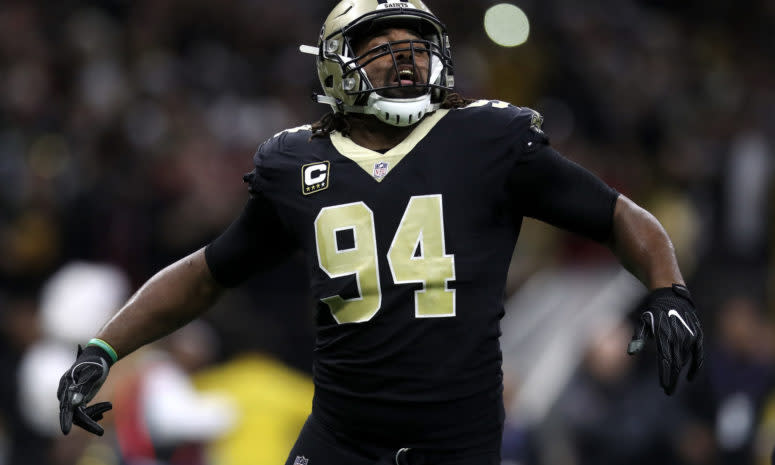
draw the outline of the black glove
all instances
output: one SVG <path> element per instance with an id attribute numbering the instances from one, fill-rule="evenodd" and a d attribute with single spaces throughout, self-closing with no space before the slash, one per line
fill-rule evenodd
<path id="1" fill-rule="evenodd" d="M 695 307 L 687 287 L 674 283 L 672 287 L 660 288 L 653 291 L 645 298 L 640 319 L 628 348 L 628 353 L 632 355 L 640 351 L 645 344 L 646 337 L 654 338 L 656 342 L 660 383 L 666 394 L 671 395 L 675 390 L 682 367 L 691 361 L 687 377 L 690 382 L 703 364 L 703 334 L 700 322 L 695 311 Z"/>
<path id="2" fill-rule="evenodd" d="M 73 424 L 99 436 L 104 435 L 104 429 L 96 422 L 103 418 L 103 413 L 111 409 L 113 405 L 109 402 L 102 402 L 87 407 L 86 405 L 96 394 L 106 379 L 112 360 L 106 351 L 99 347 L 90 345 L 83 350 L 79 344 L 76 360 L 60 379 L 57 395 L 60 402 L 60 425 L 63 433 L 68 435 Z"/>

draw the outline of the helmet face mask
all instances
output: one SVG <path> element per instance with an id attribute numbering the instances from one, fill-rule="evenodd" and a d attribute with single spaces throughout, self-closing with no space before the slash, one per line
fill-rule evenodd
<path id="1" fill-rule="evenodd" d="M 428 40 L 420 39 L 408 39 L 404 40 L 385 42 L 369 49 L 351 60 L 352 65 L 345 64 L 346 70 L 343 74 L 343 88 L 347 94 L 356 96 L 356 102 L 364 100 L 371 91 L 387 97 L 398 98 L 411 98 L 427 93 L 432 89 L 440 89 L 439 85 L 431 82 L 433 63 L 436 63 L 438 70 L 439 56 L 438 46 Z M 388 73 L 395 80 L 383 79 L 382 85 L 375 85 L 374 76 L 369 77 L 365 69 L 370 63 L 389 55 L 392 66 Z M 360 81 L 368 85 L 363 86 L 359 89 L 348 89 L 348 83 L 352 82 L 354 73 L 360 74 Z M 435 57 L 435 60 L 430 59 L 429 55 Z M 409 58 L 399 60 L 401 56 Z M 416 95 L 405 95 L 410 93 Z"/>
<path id="2" fill-rule="evenodd" d="M 420 0 L 395 1 L 375 0 L 343 0 L 332 10 L 321 31 L 317 49 L 302 46 L 302 51 L 316 54 L 318 74 L 325 96 L 318 96 L 318 101 L 329 104 L 336 112 L 372 114 L 386 123 L 398 126 L 408 126 L 416 123 L 427 113 L 436 110 L 454 85 L 452 61 L 445 27 Z M 405 40 L 385 41 L 356 55 L 369 40 L 389 29 L 404 29 L 413 33 Z M 384 60 L 388 54 L 393 66 L 381 80 L 367 75 L 365 68 L 376 60 Z"/>

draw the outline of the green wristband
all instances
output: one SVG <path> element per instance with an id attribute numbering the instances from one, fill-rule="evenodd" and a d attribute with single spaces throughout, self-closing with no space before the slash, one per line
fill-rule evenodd
<path id="1" fill-rule="evenodd" d="M 118 356 L 116 352 L 111 345 L 106 342 L 98 338 L 94 338 L 89 341 L 87 345 L 93 345 L 99 347 L 109 354 L 114 364 L 118 360 Z"/>

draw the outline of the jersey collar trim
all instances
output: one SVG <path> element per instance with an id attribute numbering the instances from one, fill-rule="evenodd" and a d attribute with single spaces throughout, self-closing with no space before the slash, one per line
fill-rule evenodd
<path id="1" fill-rule="evenodd" d="M 337 132 L 331 132 L 330 139 L 333 145 L 340 154 L 357 164 L 377 181 L 381 182 L 400 161 L 413 150 L 420 141 L 425 138 L 437 123 L 448 113 L 448 109 L 440 109 L 425 117 L 403 141 L 383 154 L 358 145 L 350 139 Z"/>

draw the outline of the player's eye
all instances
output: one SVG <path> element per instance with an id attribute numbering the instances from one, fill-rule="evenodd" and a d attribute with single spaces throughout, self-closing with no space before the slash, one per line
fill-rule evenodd
<path id="1" fill-rule="evenodd" d="M 415 55 L 427 55 L 430 53 L 428 48 L 426 46 L 422 45 L 415 45 L 414 50 Z"/>
<path id="2" fill-rule="evenodd" d="M 364 58 L 371 59 L 375 59 L 390 53 L 390 43 L 384 43 L 376 46 L 370 49 L 364 56 Z"/>

